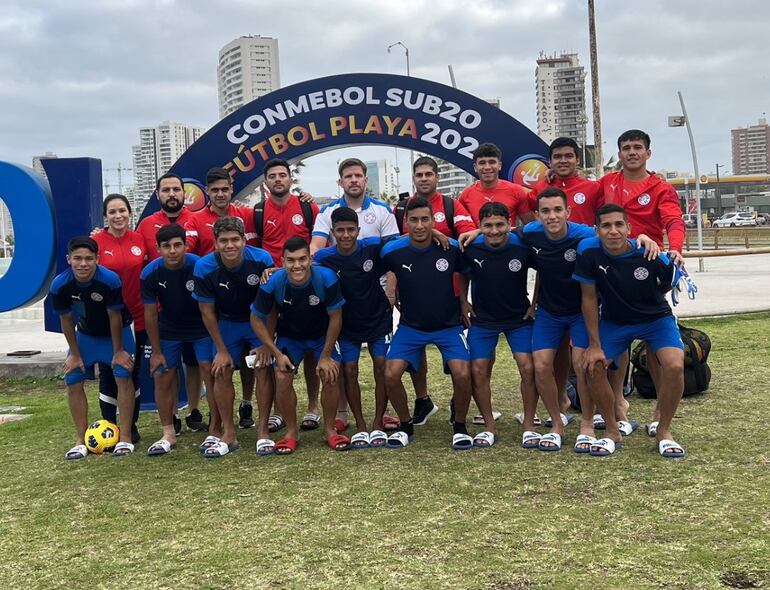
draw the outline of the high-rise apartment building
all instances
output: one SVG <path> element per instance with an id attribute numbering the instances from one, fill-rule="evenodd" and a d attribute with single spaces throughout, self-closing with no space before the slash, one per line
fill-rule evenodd
<path id="1" fill-rule="evenodd" d="M 131 205 L 138 214 L 154 191 L 157 178 L 167 172 L 176 161 L 203 133 L 205 129 L 198 127 L 189 127 L 177 122 L 166 121 L 155 127 L 144 127 L 139 130 L 140 143 L 133 146 L 133 167 L 135 182 L 134 201 Z"/>
<path id="2" fill-rule="evenodd" d="M 732 157 L 733 174 L 743 175 L 754 174 L 770 174 L 770 127 L 765 118 L 761 118 L 756 125 L 731 129 Z"/>
<path id="3" fill-rule="evenodd" d="M 367 184 L 367 192 L 377 199 L 382 199 L 383 197 L 394 198 L 398 196 L 399 186 L 398 169 L 388 160 L 383 159 L 379 160 L 366 162 L 368 183 Z"/>
<path id="4" fill-rule="evenodd" d="M 437 191 L 454 199 L 458 198 L 464 189 L 475 182 L 476 178 L 472 175 L 448 162 L 440 159 L 436 159 L 438 166 L 438 182 Z"/>
<path id="5" fill-rule="evenodd" d="M 220 51 L 217 72 L 219 100 L 219 113 L 220 119 L 225 117 L 242 106 L 263 95 L 280 88 L 280 77 L 278 43 L 277 39 L 257 35 L 237 38 L 224 46 Z"/>
<path id="6" fill-rule="evenodd" d="M 32 166 L 34 170 L 43 176 L 47 178 L 47 175 L 43 167 L 42 162 L 43 159 L 58 158 L 57 154 L 53 152 L 47 151 L 42 155 L 33 156 L 32 162 Z"/>
<path id="7" fill-rule="evenodd" d="M 547 57 L 542 51 L 536 66 L 536 103 L 538 135 L 548 144 L 558 137 L 569 137 L 576 140 L 582 146 L 586 143 L 587 123 L 585 92 L 585 69 L 580 65 L 577 54 L 567 53 Z"/>

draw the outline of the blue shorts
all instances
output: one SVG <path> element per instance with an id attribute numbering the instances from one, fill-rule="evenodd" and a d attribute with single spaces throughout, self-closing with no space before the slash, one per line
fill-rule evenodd
<path id="1" fill-rule="evenodd" d="M 581 313 L 562 316 L 551 314 L 540 306 L 536 312 L 535 321 L 533 329 L 532 350 L 536 351 L 544 349 L 558 349 L 566 333 L 569 332 L 573 347 L 587 348 L 589 343 L 587 330 Z"/>
<path id="2" fill-rule="evenodd" d="M 76 338 L 85 370 L 77 368 L 64 376 L 65 384 L 70 385 L 81 383 L 86 379 L 94 380 L 94 364 L 102 363 L 110 367 L 114 354 L 111 336 L 97 337 L 76 332 Z M 130 326 L 125 326 L 122 330 L 122 348 L 130 354 L 134 354 L 136 346 L 134 336 Z M 121 366 L 117 365 L 112 369 L 115 378 L 132 378 L 132 373 Z"/>
<path id="3" fill-rule="evenodd" d="M 276 347 L 290 358 L 295 368 L 299 366 L 304 358 L 306 352 L 312 352 L 316 361 L 320 359 L 325 343 L 325 336 L 315 339 L 296 339 L 284 336 L 279 336 L 276 340 Z M 332 349 L 331 359 L 337 362 L 341 362 L 341 356 L 338 342 Z M 276 366 L 275 361 L 273 361 L 273 366 Z"/>
<path id="4" fill-rule="evenodd" d="M 461 325 L 431 332 L 418 330 L 405 325 L 399 325 L 386 356 L 386 360 L 400 360 L 407 361 L 409 372 L 416 372 L 419 368 L 423 351 L 428 344 L 435 344 L 442 356 L 446 372 L 448 372 L 447 363 L 454 360 L 470 362 L 470 353 L 467 340 Z"/>
<path id="5" fill-rule="evenodd" d="M 676 321 L 673 316 L 667 316 L 653 321 L 637 324 L 629 324 L 623 325 L 601 320 L 599 328 L 602 348 L 607 359 L 615 361 L 626 351 L 634 340 L 642 340 L 648 343 L 654 352 L 662 348 L 669 347 L 683 349 L 684 347 Z"/>
<path id="6" fill-rule="evenodd" d="M 341 338 L 338 341 L 341 353 L 342 362 L 346 363 L 358 361 L 360 357 L 361 348 L 364 343 Z M 385 357 L 393 336 L 389 334 L 372 341 L 367 342 L 371 354 L 376 357 Z"/>
<path id="7" fill-rule="evenodd" d="M 221 335 L 228 352 L 232 358 L 235 369 L 240 368 L 240 362 L 245 348 L 253 349 L 262 346 L 262 342 L 258 339 L 253 330 L 249 321 L 239 322 L 224 320 L 219 320 L 218 324 Z M 210 361 L 218 353 L 212 341 Z"/>
<path id="8" fill-rule="evenodd" d="M 191 347 L 194 352 L 194 359 L 198 362 L 210 362 L 212 358 L 213 343 L 211 337 L 207 336 L 206 337 L 193 341 L 161 340 L 161 350 L 166 360 L 169 369 L 179 369 L 187 348 Z M 184 364 L 190 366 L 187 362 L 188 358 L 184 358 Z M 164 372 L 162 367 L 157 370 Z"/>
<path id="9" fill-rule="evenodd" d="M 472 325 L 469 329 L 467 338 L 470 349 L 470 360 L 485 359 L 490 359 L 494 357 L 494 353 L 499 339 L 500 330 Z M 502 332 L 504 334 L 512 353 L 524 353 L 531 354 L 532 350 L 532 341 L 533 325 L 529 323 L 515 329 Z"/>

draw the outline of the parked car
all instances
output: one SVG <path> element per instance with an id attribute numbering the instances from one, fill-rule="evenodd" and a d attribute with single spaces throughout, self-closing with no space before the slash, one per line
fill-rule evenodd
<path id="1" fill-rule="evenodd" d="M 770 224 L 770 213 L 760 213 L 757 217 L 757 223 L 760 225 L 766 225 Z"/>
<path id="2" fill-rule="evenodd" d="M 691 228 L 693 228 L 697 226 L 697 214 L 684 214 L 683 217 L 686 227 Z"/>
<path id="3" fill-rule="evenodd" d="M 757 221 L 753 213 L 749 212 L 731 212 L 723 215 L 714 221 L 713 227 L 725 227 L 748 226 L 757 226 Z"/>

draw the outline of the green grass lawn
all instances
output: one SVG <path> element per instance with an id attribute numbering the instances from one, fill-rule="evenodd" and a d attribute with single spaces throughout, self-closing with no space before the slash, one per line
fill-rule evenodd
<path id="1" fill-rule="evenodd" d="M 711 392 L 683 401 L 674 424 L 676 436 L 689 453 L 684 461 L 664 460 L 641 429 L 631 436 L 616 455 L 606 460 L 572 453 L 577 425 L 568 426 L 565 449 L 555 454 L 521 449 L 521 429 L 511 416 L 521 408 L 515 365 L 501 346 L 493 380 L 495 406 L 503 412 L 498 443 L 493 449 L 451 452 L 446 408 L 450 392 L 448 379 L 437 371 L 438 355 L 432 350 L 431 392 L 443 410 L 417 431 L 416 443 L 401 452 L 379 449 L 335 453 L 327 449 L 318 431 L 303 435 L 295 456 L 259 458 L 254 454 L 255 430 L 240 433 L 241 451 L 217 461 L 205 460 L 194 450 L 204 435 L 185 432 L 172 456 L 146 458 L 147 444 L 159 436 L 157 417 L 144 414 L 139 425 L 145 438 L 136 455 L 121 459 L 98 455 L 79 462 L 65 462 L 62 455 L 72 444 L 72 427 L 60 381 L 0 381 L 0 405 L 26 405 L 33 418 L 0 427 L 0 588 L 425 588 L 508 590 L 530 588 L 752 588 L 770 585 L 770 454 L 768 450 L 770 314 L 688 322 L 712 335 Z M 632 396 L 630 417 L 648 422 L 651 402 Z M 366 359 L 362 363 L 362 388 L 371 400 L 372 382 Z M 94 386 L 89 389 L 93 418 L 98 413 Z"/>

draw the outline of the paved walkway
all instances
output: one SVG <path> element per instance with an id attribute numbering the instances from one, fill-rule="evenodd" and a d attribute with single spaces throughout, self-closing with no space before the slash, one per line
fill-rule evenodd
<path id="1" fill-rule="evenodd" d="M 770 310 L 770 254 L 756 255 L 704 258 L 705 272 L 698 272 L 698 259 L 687 259 L 687 268 L 699 289 L 696 301 L 684 299 L 674 311 L 681 317 L 709 316 Z M 6 314 L 0 314 L 0 375 L 26 375 L 50 373 L 52 366 L 60 367 L 67 348 L 62 334 L 45 332 L 42 319 L 17 319 L 22 316 L 39 316 L 39 310 L 19 310 Z M 9 352 L 28 349 L 39 350 L 47 354 L 20 360 L 5 355 Z"/>

